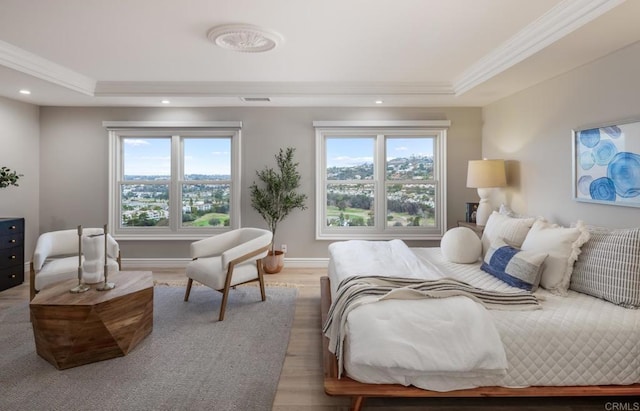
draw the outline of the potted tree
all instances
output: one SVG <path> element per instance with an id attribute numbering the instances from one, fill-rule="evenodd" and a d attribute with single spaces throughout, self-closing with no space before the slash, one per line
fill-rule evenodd
<path id="1" fill-rule="evenodd" d="M 299 163 L 293 161 L 295 148 L 289 147 L 281 150 L 275 157 L 277 165 L 277 170 L 267 166 L 262 170 L 256 172 L 260 185 L 254 181 L 250 187 L 251 205 L 264 219 L 273 235 L 271 250 L 268 255 L 263 261 L 263 268 L 266 273 L 277 273 L 283 268 L 284 262 L 283 250 L 275 250 L 275 237 L 278 224 L 295 209 L 306 209 L 305 202 L 307 198 L 306 194 L 297 193 L 296 190 L 300 185 L 301 176 L 297 169 Z"/>

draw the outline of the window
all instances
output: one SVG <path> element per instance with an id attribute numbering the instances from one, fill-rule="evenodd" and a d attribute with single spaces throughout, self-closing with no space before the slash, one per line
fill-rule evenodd
<path id="1" fill-rule="evenodd" d="M 316 239 L 389 239 L 393 238 L 414 239 L 439 239 L 446 229 L 446 182 L 445 169 L 446 131 L 450 121 L 374 122 L 322 122 L 313 122 L 316 129 L 317 174 L 316 181 Z"/>
<path id="2" fill-rule="evenodd" d="M 239 158 L 240 122 L 214 122 L 196 123 L 192 126 L 184 125 L 175 128 L 165 122 L 155 126 L 151 123 L 125 122 L 104 122 L 109 131 L 110 144 L 109 225 L 114 235 L 122 239 L 191 239 L 202 238 L 240 226 L 240 171 Z"/>

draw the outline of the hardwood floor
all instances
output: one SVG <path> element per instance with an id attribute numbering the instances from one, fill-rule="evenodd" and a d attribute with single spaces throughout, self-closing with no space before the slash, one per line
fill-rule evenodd
<path id="1" fill-rule="evenodd" d="M 321 355 L 320 285 L 319 280 L 321 276 L 326 275 L 326 269 L 303 269 L 285 268 L 281 273 L 266 275 L 267 285 L 294 286 L 298 289 L 298 294 L 293 326 L 284 364 L 273 406 L 273 411 L 348 411 L 350 404 L 350 399 L 326 396 L 323 389 L 323 375 Z M 514 410 L 543 411 L 583 411 L 636 410 L 640 409 L 640 402 L 632 398 L 527 398 L 434 399 L 410 399 L 372 398 L 365 401 L 364 411 L 415 411 L 420 410 L 439 411 L 470 410 L 487 411 L 494 410 L 509 411 Z M 29 292 L 28 283 L 0 292 L 0 310 L 28 300 Z M 154 280 L 172 284 L 187 283 L 181 269 L 161 269 L 145 268 L 152 271 Z"/>

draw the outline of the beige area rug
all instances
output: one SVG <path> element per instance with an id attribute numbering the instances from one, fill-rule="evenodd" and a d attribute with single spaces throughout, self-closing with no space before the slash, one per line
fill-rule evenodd
<path id="1" fill-rule="evenodd" d="M 154 321 L 152 333 L 127 355 L 64 370 L 58 370 L 36 354 L 28 303 L 21 303 L 0 312 L 0 410 L 25 411 L 39 410 L 148 411 L 196 410 L 231 411 L 271 411 L 288 343 L 298 289 L 267 287 L 267 301 L 260 301 L 260 291 L 254 287 L 239 287 L 230 294 L 224 322 L 217 322 L 221 294 L 204 287 L 193 287 L 189 302 L 183 302 L 184 289 L 176 287 L 154 287 Z"/>
<path id="2" fill-rule="evenodd" d="M 167 280 L 154 280 L 154 285 L 159 286 L 182 287 L 186 287 L 188 281 L 187 277 L 183 279 Z M 270 281 L 267 279 L 265 279 L 265 286 L 268 287 L 295 288 L 301 287 L 298 284 L 282 282 L 274 281 Z M 258 287 L 260 283 L 256 282 L 245 284 L 239 285 L 236 287 Z M 202 286 L 204 285 L 194 280 L 193 286 Z"/>

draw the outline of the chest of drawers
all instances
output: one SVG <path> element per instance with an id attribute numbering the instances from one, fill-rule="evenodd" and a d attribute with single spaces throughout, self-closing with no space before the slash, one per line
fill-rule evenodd
<path id="1" fill-rule="evenodd" d="M 16 286 L 24 282 L 24 218 L 0 218 L 0 291 Z"/>

